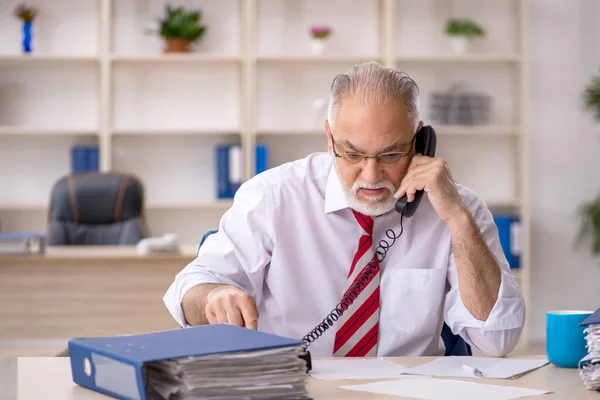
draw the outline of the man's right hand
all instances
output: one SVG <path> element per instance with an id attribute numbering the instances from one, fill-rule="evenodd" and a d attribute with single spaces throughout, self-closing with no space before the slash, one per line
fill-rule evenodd
<path id="1" fill-rule="evenodd" d="M 210 324 L 221 323 L 226 323 L 251 329 L 256 330 L 259 316 L 255 300 L 251 295 L 234 286 L 227 285 L 220 287 L 216 287 L 209 292 L 207 296 L 207 303 L 205 309 L 205 314 L 207 319 Z"/>

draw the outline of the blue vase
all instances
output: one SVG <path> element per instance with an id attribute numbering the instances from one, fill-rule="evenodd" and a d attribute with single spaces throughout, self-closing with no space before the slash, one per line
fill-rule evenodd
<path id="1" fill-rule="evenodd" d="M 32 26 L 33 22 L 31 21 L 28 21 L 23 23 L 23 41 L 22 43 L 24 53 L 30 53 L 32 50 L 31 46 L 32 36 Z"/>

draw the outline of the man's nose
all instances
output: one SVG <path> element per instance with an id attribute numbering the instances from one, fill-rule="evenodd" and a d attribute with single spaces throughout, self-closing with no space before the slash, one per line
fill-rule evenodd
<path id="1" fill-rule="evenodd" d="M 374 184 L 380 182 L 382 178 L 382 172 L 378 162 L 375 158 L 368 158 L 365 165 L 362 170 L 362 177 L 365 182 Z"/>

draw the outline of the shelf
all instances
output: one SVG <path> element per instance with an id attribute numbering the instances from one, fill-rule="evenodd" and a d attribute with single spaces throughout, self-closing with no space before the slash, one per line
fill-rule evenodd
<path id="1" fill-rule="evenodd" d="M 513 135 L 517 135 L 519 131 L 519 127 L 507 125 L 479 125 L 475 126 L 461 125 L 438 125 L 432 124 L 435 130 L 438 135 L 458 136 L 462 135 L 475 136 L 492 136 Z M 287 135 L 291 136 L 300 135 L 304 135 L 308 136 L 315 135 L 324 135 L 325 133 L 324 129 L 279 129 L 259 129 L 256 135 L 279 135 L 283 136 Z"/>
<path id="2" fill-rule="evenodd" d="M 0 55 L 0 65 L 5 64 L 11 65 L 28 64 L 34 64 L 38 63 L 42 64 L 51 63 L 98 63 L 99 58 L 95 56 L 77 56 L 57 55 L 53 55 L 34 54 L 30 55 Z"/>
<path id="3" fill-rule="evenodd" d="M 18 211 L 27 212 L 47 212 L 48 208 L 48 205 L 44 203 L 45 204 L 0 204 L 0 212 L 5 211 L 14 212 Z"/>
<path id="4" fill-rule="evenodd" d="M 221 199 L 223 200 L 206 201 L 202 202 L 180 203 L 150 203 L 145 206 L 147 210 L 191 210 L 214 209 L 220 210 L 229 208 L 233 203 L 233 199 Z M 47 204 L 6 204 L 4 205 L 0 205 L 0 211 L 16 211 L 20 210 L 25 211 L 46 211 L 48 207 Z M 485 204 L 491 209 L 516 209 L 521 205 L 517 200 L 510 201 L 490 201 Z"/>
<path id="5" fill-rule="evenodd" d="M 274 63 L 291 64 L 302 63 L 325 64 L 334 64 L 338 63 L 353 64 L 368 61 L 381 61 L 381 57 L 377 56 L 358 56 L 354 55 L 350 56 L 324 56 L 302 55 L 268 55 L 266 56 L 261 56 L 257 57 L 257 62 L 262 63 Z"/>
<path id="6" fill-rule="evenodd" d="M 214 210 L 224 210 L 232 206 L 233 200 L 231 199 L 224 199 L 222 200 L 218 200 L 202 202 L 192 203 L 159 203 L 149 204 L 145 207 L 150 210 Z"/>
<path id="7" fill-rule="evenodd" d="M 492 64 L 507 64 L 505 63 L 517 64 L 522 60 L 518 54 L 467 54 L 463 55 L 443 54 L 432 54 L 428 55 L 414 55 L 398 56 L 396 62 L 416 62 L 439 63 L 466 63 L 483 64 L 487 63 Z M 326 55 L 320 56 L 307 54 L 309 55 L 272 55 L 258 56 L 257 62 L 282 63 L 359 63 L 365 61 L 377 61 L 381 62 L 382 57 L 377 55 L 369 56 L 358 56 L 354 55 L 344 56 L 330 56 Z"/>
<path id="8" fill-rule="evenodd" d="M 151 203 L 144 206 L 148 210 L 165 210 L 169 211 L 176 210 L 221 210 L 223 211 L 232 206 L 233 199 L 225 199 L 219 200 L 201 202 L 185 203 Z M 45 204 L 8 204 L 0 205 L 0 211 L 36 211 L 47 212 L 49 205 Z"/>
<path id="9" fill-rule="evenodd" d="M 495 200 L 485 201 L 485 198 L 484 201 L 489 209 L 494 210 L 515 210 L 519 209 L 521 205 L 520 201 L 516 200 L 517 199 L 509 200 L 501 200 L 499 201 Z"/>
<path id="10" fill-rule="evenodd" d="M 171 136 L 175 135 L 188 136 L 221 135 L 240 135 L 239 131 L 231 129 L 223 129 L 219 128 L 215 129 L 193 128 L 176 128 L 168 129 L 164 128 L 154 129 L 150 128 L 146 129 L 142 128 L 130 128 L 120 129 L 118 128 L 113 130 L 112 135 L 115 136 Z"/>
<path id="11" fill-rule="evenodd" d="M 315 130 L 309 129 L 259 129 L 256 134 L 258 136 L 264 135 L 265 136 L 310 136 L 325 135 L 324 127 L 322 130 L 314 129 Z"/>
<path id="12" fill-rule="evenodd" d="M 470 63 L 483 64 L 512 63 L 517 64 L 522 60 L 518 54 L 473 54 L 460 55 L 444 54 L 418 55 L 409 55 L 397 57 L 397 62 L 416 62 L 439 63 Z"/>
<path id="13" fill-rule="evenodd" d="M 195 53 L 190 53 L 172 54 L 142 55 L 112 55 L 110 60 L 114 63 L 133 64 L 176 63 L 176 64 L 187 63 L 231 63 L 241 61 L 240 57 L 227 55 L 204 53 Z"/>
<path id="14" fill-rule="evenodd" d="M 80 129 L 68 127 L 69 128 L 50 128 L 22 127 L 0 126 L 0 136 L 83 136 L 96 135 L 98 130 L 92 129 L 85 129 L 87 128 Z"/>
<path id="15" fill-rule="evenodd" d="M 519 127 L 508 125 L 436 125 L 432 124 L 437 134 L 442 135 L 449 135 L 458 136 L 462 135 L 475 136 L 491 136 L 514 135 L 518 135 L 519 131 Z"/>

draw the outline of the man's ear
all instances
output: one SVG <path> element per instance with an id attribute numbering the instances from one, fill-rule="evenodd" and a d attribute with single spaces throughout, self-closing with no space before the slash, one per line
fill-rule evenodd
<path id="1" fill-rule="evenodd" d="M 333 153 L 332 140 L 332 136 L 329 123 L 328 120 L 325 120 L 324 122 L 324 126 L 327 137 L 328 147 L 328 152 L 331 156 Z"/>

